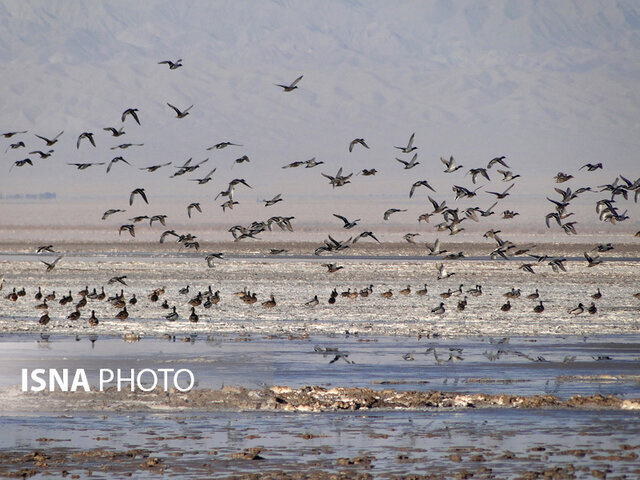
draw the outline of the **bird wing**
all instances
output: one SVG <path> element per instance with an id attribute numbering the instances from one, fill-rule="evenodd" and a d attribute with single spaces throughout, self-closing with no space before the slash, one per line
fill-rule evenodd
<path id="1" fill-rule="evenodd" d="M 175 111 L 177 115 L 180 115 L 182 112 L 176 107 L 167 102 L 167 105 Z"/>
<path id="2" fill-rule="evenodd" d="M 303 77 L 303 75 L 300 76 L 289 85 L 289 88 L 294 87 Z"/>
<path id="3" fill-rule="evenodd" d="M 333 214 L 333 216 L 342 220 L 345 224 L 345 225 L 349 223 L 347 219 L 343 216 L 337 214 Z"/>
<path id="4" fill-rule="evenodd" d="M 414 141 L 415 133 L 412 133 L 412 134 L 409 139 L 407 146 L 407 149 L 410 149 L 412 146 Z"/>

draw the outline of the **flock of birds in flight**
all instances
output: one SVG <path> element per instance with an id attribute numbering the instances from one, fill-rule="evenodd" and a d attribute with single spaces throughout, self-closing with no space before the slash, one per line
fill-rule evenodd
<path id="1" fill-rule="evenodd" d="M 434 224 L 436 231 L 455 235 L 464 230 L 464 221 L 477 222 L 497 214 L 495 210 L 499 202 L 509 197 L 520 176 L 511 170 L 506 156 L 496 156 L 485 165 L 469 168 L 464 176 L 470 176 L 473 187 L 452 184 L 455 201 L 475 198 L 486 185 L 475 186 L 483 179 L 490 183 L 493 167 L 506 187 L 484 191 L 494 197 L 492 205 L 485 209 L 478 206 L 463 208 L 433 199 L 430 193 L 427 197 L 432 209 L 419 215 L 417 222 L 431 223 L 431 218 L 439 215 L 442 220 Z M 568 210 L 573 200 L 587 192 L 598 193 L 605 197 L 596 201 L 595 210 L 599 220 L 613 224 L 628 220 L 627 210 L 620 212 L 619 199 L 638 201 L 640 194 L 640 178 L 633 181 L 620 174 L 610 183 L 596 187 L 554 188 L 559 197 L 547 198 L 552 209 L 545 217 L 546 227 L 551 228 L 554 224 L 568 235 L 577 234 L 576 220 L 569 221 L 574 214 Z M 566 271 L 566 258 L 529 253 L 535 246 L 519 246 L 499 235 L 500 230 L 490 229 L 483 236 L 496 242 L 490 258 L 508 258 L 527 256 L 535 261 L 523 262 L 519 268 L 530 273 L 545 263 L 556 272 Z M 281 230 L 293 232 L 293 216 L 273 216 L 265 221 L 255 221 L 246 226 L 235 225 L 228 230 L 236 241 L 257 237 L 277 225 Z M 314 250 L 315 255 L 340 252 L 367 238 L 380 243 L 374 232 L 366 230 L 343 241 L 330 236 Z M 419 165 L 415 133 L 411 133 L 406 143 L 395 147 L 399 156 L 394 159 L 407 171 Z M 252 188 L 244 178 L 233 178 L 215 198 L 224 197 L 225 201 L 220 205 L 224 213 L 238 205 L 236 188 Z M 191 308 L 190 321 L 198 322 L 195 306 L 204 305 L 206 309 L 220 302 L 220 292 L 210 288 L 204 293 L 200 292 L 188 302 Z M 118 232 L 135 237 L 137 222 L 148 220 L 151 227 L 155 221 L 166 227 L 167 214 L 135 216 L 119 226 Z M 141 127 L 140 111 L 136 108 L 125 108 L 120 117 L 122 125 L 102 128 L 115 138 L 125 135 L 125 122 L 134 122 Z M 172 236 L 182 248 L 199 250 L 200 244 L 195 235 L 167 229 L 160 236 L 160 244 Z M 47 148 L 31 150 L 28 154 L 45 160 L 54 154 L 53 148 L 63 135 L 63 130 L 52 138 L 42 135 L 34 135 Z M 440 239 L 425 244 L 426 254 L 448 260 L 464 258 L 464 252 L 449 252 L 441 247 Z M 116 155 L 108 162 L 68 163 L 80 170 L 105 165 L 108 174 L 118 162 L 133 166 L 123 155 Z M 333 175 L 321 172 L 333 189 L 344 187 L 354 178 L 354 173 L 345 174 L 342 167 Z M 173 178 L 192 173 L 202 167 L 209 158 L 196 163 L 190 157 L 183 165 L 174 165 Z M 102 300 L 106 297 L 103 286 L 102 293 L 80 291 L 81 300 L 67 319 L 74 320 L 78 318 L 87 298 Z M 615 248 L 609 243 L 595 246 L 591 252 L 583 252 L 589 267 L 603 263 L 598 254 Z M 151 203 L 145 187 L 137 187 L 129 193 L 128 206 L 138 202 Z M 128 317 L 124 295 L 122 291 L 108 300 L 120 310 L 116 317 L 122 321 Z M 452 174 L 466 168 L 452 157 L 440 157 L 445 173 Z M 324 164 L 314 158 L 303 161 L 296 161 L 283 165 L 283 169 L 301 168 L 310 169 Z M 436 195 L 436 189 L 424 178 L 412 183 L 408 193 L 410 200 L 421 187 Z M 84 131 L 76 138 L 77 150 L 86 143 L 97 148 L 94 132 Z M 355 228 L 361 220 L 334 213 L 345 231 Z M 373 293 L 373 285 L 364 289 L 342 292 L 341 296 L 349 298 L 366 297 Z M 596 313 L 597 308 L 593 302 L 586 308 L 582 303 L 570 310 L 571 314 Z M 39 322 L 45 324 L 49 321 L 47 300 L 55 300 L 55 291 L 35 308 L 46 310 Z M 505 295 L 507 300 L 500 309 L 505 313 L 511 309 L 511 300 L 520 297 L 520 291 L 514 289 Z M 217 169 L 213 168 L 200 178 L 189 178 L 199 186 L 211 182 Z M 364 138 L 355 138 L 348 145 L 349 153 L 358 148 L 370 149 Z M 179 120 L 189 115 L 193 105 L 183 109 L 167 103 Z M 236 293 L 248 305 L 257 302 L 256 294 L 246 290 Z M 289 84 L 274 84 L 286 92 L 295 91 L 302 79 L 302 75 Z M 150 173 L 171 166 L 173 161 L 137 168 Z M 448 271 L 445 263 L 436 263 L 438 281 L 454 274 Z M 9 170 L 34 165 L 32 157 L 14 161 Z M 243 145 L 223 140 L 206 150 L 219 150 Z M 558 185 L 572 180 L 575 176 L 559 171 L 553 178 Z M 200 202 L 191 202 L 186 208 L 188 217 L 203 211 Z M 214 252 L 204 257 L 209 267 L 213 267 L 216 260 L 224 258 L 222 252 Z M 7 145 L 5 152 L 26 149 L 25 140 L 19 140 Z M 392 215 L 408 211 L 400 208 L 388 208 L 382 214 L 383 221 L 388 221 Z M 102 215 L 102 220 L 127 211 L 122 208 L 108 208 Z M 281 193 L 263 201 L 266 208 L 285 200 Z M 58 255 L 53 261 L 41 261 L 50 273 L 65 255 Z M 163 307 L 172 311 L 165 316 L 169 321 L 178 319 L 176 308 L 165 301 Z M 28 131 L 10 131 L 0 134 L 6 139 L 21 138 Z M 165 60 L 158 63 L 175 70 L 183 66 L 180 58 L 176 61 Z M 111 150 L 123 150 L 144 144 L 124 142 L 110 147 Z M 578 169 L 592 172 L 603 168 L 602 163 L 587 163 Z M 539 300 L 533 311 L 539 313 L 545 309 L 537 291 L 527 298 Z M 442 298 L 460 296 L 464 293 L 461 284 L 459 289 L 441 293 Z M 520 213 L 505 208 L 499 216 L 506 220 L 516 217 Z M 409 232 L 402 237 L 407 242 L 414 245 L 420 233 Z M 55 254 L 52 244 L 38 247 L 37 253 Z M 377 174 L 376 168 L 364 168 L 357 174 L 365 177 Z M 345 267 L 332 263 L 325 263 L 328 273 L 334 273 Z M 25 292 L 14 290 L 4 298 L 15 301 Z M 149 294 L 150 301 L 156 301 L 165 291 L 161 288 Z M 465 293 L 473 296 L 482 295 L 482 287 L 478 285 Z M 465 310 L 467 299 L 466 295 L 455 305 L 458 311 Z M 270 299 L 261 303 L 266 309 L 277 305 L 272 294 Z M 246 154 L 234 160 L 234 165 L 251 162 Z M 444 301 L 431 310 L 438 315 L 445 312 Z M 333 304 L 340 294 L 334 288 L 327 303 Z M 319 302 L 317 295 L 304 305 L 314 308 Z M 59 301 L 63 305 L 73 300 L 70 292 Z M 126 284 L 122 275 L 109 281 Z M 379 295 L 389 299 L 393 294 L 391 289 Z M 98 321 L 93 310 L 89 322 L 95 325 Z M 269 253 L 280 254 L 288 250 L 273 248 Z M 399 293 L 408 296 L 412 289 L 408 286 Z M 427 295 L 426 285 L 415 294 Z M 36 299 L 41 299 L 43 295 L 39 288 Z M 592 299 L 601 298 L 599 289 Z M 128 304 L 136 304 L 135 294 Z M 640 237 L 640 231 L 634 235 Z"/>

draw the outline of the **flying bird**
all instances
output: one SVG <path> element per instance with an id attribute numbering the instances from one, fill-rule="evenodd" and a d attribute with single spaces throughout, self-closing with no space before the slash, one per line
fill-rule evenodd
<path id="1" fill-rule="evenodd" d="M 393 147 L 396 148 L 402 151 L 402 153 L 409 153 L 418 148 L 414 147 L 413 144 L 415 136 L 414 132 L 410 137 L 406 147 L 401 147 L 397 146 Z"/>
<path id="2" fill-rule="evenodd" d="M 126 149 L 132 146 L 142 146 L 145 144 L 139 143 L 124 143 L 116 146 L 110 147 L 111 150 L 122 149 Z"/>
<path id="3" fill-rule="evenodd" d="M 440 157 L 441 162 L 447 167 L 444 171 L 446 173 L 451 173 L 463 167 L 462 165 L 457 165 L 453 156 L 450 156 L 449 160 L 445 159 L 444 157 Z"/>
<path id="4" fill-rule="evenodd" d="M 140 121 L 137 112 L 140 111 L 136 108 L 128 108 L 122 113 L 121 117 L 121 121 L 124 123 L 127 116 L 129 115 L 133 117 L 136 122 L 140 125 Z"/>
<path id="5" fill-rule="evenodd" d="M 197 181 L 200 185 L 208 183 L 212 178 L 213 173 L 215 172 L 217 168 L 213 168 L 205 177 L 198 179 L 188 179 L 191 181 Z"/>
<path id="6" fill-rule="evenodd" d="M 594 164 L 588 163 L 579 168 L 579 170 L 581 170 L 585 168 L 590 172 L 594 171 L 598 169 L 602 169 L 603 168 L 603 164 L 601 163 Z"/>
<path id="7" fill-rule="evenodd" d="M 102 217 L 102 220 L 105 220 L 110 216 L 116 213 L 120 212 L 124 212 L 127 210 L 117 209 L 110 209 L 106 211 L 105 211 Z"/>
<path id="8" fill-rule="evenodd" d="M 113 137 L 118 137 L 125 134 L 123 127 L 121 127 L 118 129 L 117 129 L 113 127 L 106 127 L 102 130 L 111 132 Z"/>
<path id="9" fill-rule="evenodd" d="M 132 237 L 135 237 L 135 228 L 133 224 L 123 224 L 125 225 L 121 225 L 119 229 L 119 234 L 120 236 L 123 231 L 128 231 Z"/>
<path id="10" fill-rule="evenodd" d="M 195 208 L 198 212 L 202 213 L 201 207 L 199 203 L 197 202 L 195 202 L 188 205 L 187 208 L 188 217 L 191 218 L 191 210 Z"/>
<path id="11" fill-rule="evenodd" d="M 27 133 L 29 131 L 15 131 L 11 132 L 7 132 L 0 134 L 2 136 L 6 138 L 10 138 L 14 136 L 14 135 Z"/>
<path id="12" fill-rule="evenodd" d="M 79 135 L 79 136 L 77 140 L 77 149 L 79 149 L 79 147 L 80 143 L 83 138 L 87 138 L 94 147 L 96 147 L 95 141 L 93 137 L 93 133 L 89 132 L 84 132 Z"/>
<path id="13" fill-rule="evenodd" d="M 497 199 L 503 199 L 509 196 L 509 190 L 516 184 L 512 183 L 507 189 L 500 193 L 499 192 L 487 191 L 487 193 L 491 194 L 496 195 Z"/>
<path id="14" fill-rule="evenodd" d="M 404 165 L 404 169 L 410 169 L 414 167 L 419 164 L 421 163 L 416 161 L 418 156 L 416 152 L 409 163 L 408 161 L 403 160 L 396 157 L 396 160 Z"/>
<path id="15" fill-rule="evenodd" d="M 106 172 L 109 173 L 113 165 L 118 162 L 123 162 L 131 166 L 131 164 L 125 159 L 121 156 L 117 156 L 119 157 L 114 157 L 110 162 L 107 168 Z"/>
<path id="16" fill-rule="evenodd" d="M 36 134 L 35 136 L 45 141 L 47 146 L 52 146 L 57 142 L 59 137 L 65 132 L 63 131 L 62 131 L 52 139 L 49 139 L 43 136 L 38 135 Z"/>
<path id="17" fill-rule="evenodd" d="M 150 167 L 142 167 L 138 169 L 142 170 L 146 170 L 151 173 L 154 172 L 160 168 L 164 167 L 165 166 L 171 165 L 172 162 L 168 162 L 168 163 L 161 164 L 149 166 Z"/>
<path id="18" fill-rule="evenodd" d="M 506 168 L 510 168 L 506 163 L 504 160 L 507 157 L 503 156 L 499 156 L 501 157 L 496 157 L 492 159 L 488 162 L 487 169 L 489 169 L 496 164 L 500 164 Z"/>
<path id="19" fill-rule="evenodd" d="M 386 222 L 392 214 L 400 212 L 404 212 L 408 211 L 405 209 L 401 209 L 391 208 L 387 210 L 384 213 L 383 217 Z"/>
<path id="20" fill-rule="evenodd" d="M 66 163 L 69 165 L 76 166 L 78 170 L 84 170 L 90 167 L 99 165 L 103 165 L 106 163 L 104 162 L 98 162 L 96 163 Z"/>
<path id="21" fill-rule="evenodd" d="M 349 221 L 346 217 L 336 214 L 333 214 L 333 216 L 343 221 L 344 223 L 343 228 L 348 229 L 350 229 L 357 225 L 357 223 L 362 219 L 357 219 L 353 221 Z"/>
<path id="22" fill-rule="evenodd" d="M 144 201 L 148 204 L 149 203 L 144 189 L 142 188 L 136 188 L 131 192 L 129 202 L 131 207 L 131 205 L 133 205 L 134 196 L 137 194 L 141 196 Z"/>
<path id="23" fill-rule="evenodd" d="M 19 167 L 21 167 L 27 164 L 33 166 L 33 162 L 28 158 L 24 158 L 26 159 L 16 161 L 13 163 L 9 170 L 11 171 L 14 166 Z"/>
<path id="24" fill-rule="evenodd" d="M 368 149 L 369 149 L 369 146 L 366 144 L 364 139 L 362 138 L 356 138 L 352 140 L 349 145 L 349 152 L 352 152 L 354 147 L 356 144 L 360 144 L 364 147 Z"/>
<path id="25" fill-rule="evenodd" d="M 269 200 L 263 200 L 264 203 L 265 201 L 265 207 L 271 206 L 283 200 L 281 197 L 281 194 L 278 194 Z"/>
<path id="26" fill-rule="evenodd" d="M 36 154 L 40 156 L 40 159 L 45 159 L 49 157 L 53 154 L 54 150 L 51 149 L 46 152 L 39 150 L 29 152 L 30 155 Z"/>
<path id="27" fill-rule="evenodd" d="M 419 181 L 416 181 L 412 186 L 409 193 L 409 198 L 413 198 L 412 197 L 414 193 L 415 189 L 421 186 L 428 188 L 434 192 L 436 192 L 434 188 L 429 184 L 427 180 L 423 180 Z"/>
<path id="28" fill-rule="evenodd" d="M 285 92 L 289 92 L 297 88 L 297 84 L 303 77 L 303 75 L 301 75 L 289 85 L 275 84 L 275 85 L 280 87 L 283 88 L 284 93 Z"/>
<path id="29" fill-rule="evenodd" d="M 15 149 L 22 148 L 26 146 L 24 142 L 22 141 L 18 141 L 20 142 L 14 143 L 9 145 L 5 151 L 5 153 L 10 149 Z"/>
<path id="30" fill-rule="evenodd" d="M 176 107 L 167 102 L 167 105 L 171 108 L 176 112 L 176 117 L 180 119 L 185 117 L 189 114 L 189 110 L 194 106 L 192 105 L 189 107 L 182 111 Z"/>
<path id="31" fill-rule="evenodd" d="M 53 270 L 58 262 L 63 258 L 62 254 L 61 256 L 57 257 L 53 262 L 49 263 L 42 260 L 40 261 L 43 263 L 47 266 L 46 271 L 47 272 L 49 272 Z"/>
<path id="32" fill-rule="evenodd" d="M 221 149 L 223 149 L 229 146 L 242 146 L 244 145 L 237 144 L 230 142 L 224 141 L 226 142 L 221 142 L 217 144 L 207 148 L 206 150 Z"/>
<path id="33" fill-rule="evenodd" d="M 183 66 L 182 61 L 182 59 L 179 59 L 174 62 L 169 60 L 166 60 L 158 62 L 158 64 L 166 64 L 168 65 L 170 70 L 175 70 Z"/>

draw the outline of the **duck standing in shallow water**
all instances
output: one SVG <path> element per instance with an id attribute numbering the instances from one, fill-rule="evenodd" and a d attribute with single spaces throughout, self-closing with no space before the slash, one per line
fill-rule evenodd
<path id="1" fill-rule="evenodd" d="M 195 312 L 195 307 L 192 307 L 191 309 L 191 313 L 189 317 L 189 321 L 192 323 L 197 323 L 199 319 L 198 315 Z"/>
<path id="2" fill-rule="evenodd" d="M 95 314 L 95 312 L 93 309 L 91 312 L 91 315 L 88 321 L 90 325 L 95 326 L 99 325 L 99 321 Z"/>
<path id="3" fill-rule="evenodd" d="M 177 312 L 176 313 L 176 308 L 174 305 L 172 308 L 172 312 L 168 314 L 167 314 L 165 318 L 169 321 L 173 321 L 177 320 L 179 316 Z"/>

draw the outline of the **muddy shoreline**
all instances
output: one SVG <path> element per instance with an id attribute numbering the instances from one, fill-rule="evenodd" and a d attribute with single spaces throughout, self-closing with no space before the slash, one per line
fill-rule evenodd
<path id="1" fill-rule="evenodd" d="M 135 391 L 117 391 L 115 386 L 101 391 L 27 393 L 20 395 L 20 402 L 23 409 L 40 404 L 42 411 L 52 412 L 95 411 L 185 411 L 241 411 L 327 412 L 369 410 L 469 409 L 512 408 L 525 409 L 561 409 L 584 410 L 602 409 L 640 411 L 640 398 L 623 399 L 612 395 L 575 395 L 566 400 L 547 394 L 524 396 L 518 395 L 477 393 L 471 394 L 442 391 L 400 391 L 393 389 L 378 390 L 369 388 L 339 387 L 329 388 L 310 386 L 295 388 L 284 386 L 273 386 L 259 390 L 227 386 L 219 390 L 205 389 L 194 389 L 188 392 L 181 392 L 171 388 L 167 391 L 157 388 L 151 392 Z"/>

